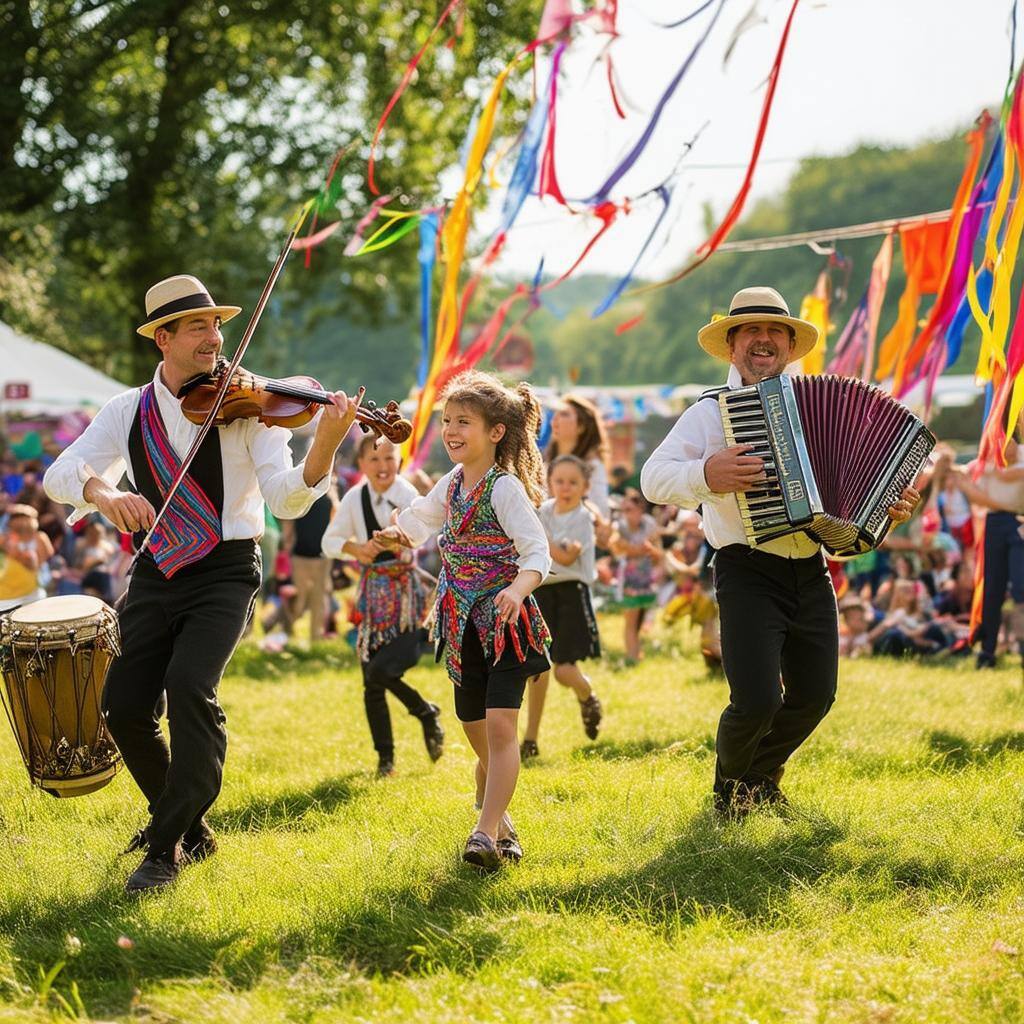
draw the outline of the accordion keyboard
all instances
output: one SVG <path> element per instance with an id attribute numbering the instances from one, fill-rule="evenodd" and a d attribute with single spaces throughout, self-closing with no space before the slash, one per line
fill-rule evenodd
<path id="1" fill-rule="evenodd" d="M 783 402 L 778 408 L 771 424 L 756 386 L 726 391 L 718 395 L 727 445 L 747 444 L 753 446 L 749 454 L 762 458 L 765 465 L 766 482 L 760 489 L 735 493 L 747 541 L 754 546 L 793 532 L 813 519 L 813 511 L 807 504 L 806 467 L 801 468 L 800 447 Z M 782 438 L 771 436 L 773 431 Z"/>

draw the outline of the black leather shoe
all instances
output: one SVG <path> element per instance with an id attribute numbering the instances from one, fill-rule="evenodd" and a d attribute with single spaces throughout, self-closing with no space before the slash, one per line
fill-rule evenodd
<path id="1" fill-rule="evenodd" d="M 603 715 L 601 701 L 592 693 L 590 697 L 580 705 L 581 716 L 586 736 L 591 740 L 596 740 Z"/>
<path id="2" fill-rule="evenodd" d="M 442 756 L 443 752 L 445 733 L 440 723 L 440 708 L 433 704 L 428 704 L 429 712 L 420 716 L 426 749 L 431 760 L 435 763 Z"/>
<path id="3" fill-rule="evenodd" d="M 520 757 L 523 762 L 539 757 L 539 749 L 536 741 L 528 739 L 524 739 L 520 746 Z"/>
<path id="4" fill-rule="evenodd" d="M 498 869 L 502 863 L 496 845 L 487 834 L 479 831 L 474 831 L 467 840 L 462 857 L 464 862 L 482 870 L 490 872 Z"/>
<path id="5" fill-rule="evenodd" d="M 189 862 L 198 862 L 206 859 L 216 853 L 218 849 L 217 837 L 205 820 L 201 820 L 198 826 L 185 833 L 181 844 L 183 857 Z"/>
<path id="6" fill-rule="evenodd" d="M 181 865 L 180 848 L 176 847 L 170 854 L 157 854 L 149 853 L 132 875 L 126 880 L 125 889 L 128 894 L 142 894 L 158 891 L 167 887 L 177 879 Z"/>

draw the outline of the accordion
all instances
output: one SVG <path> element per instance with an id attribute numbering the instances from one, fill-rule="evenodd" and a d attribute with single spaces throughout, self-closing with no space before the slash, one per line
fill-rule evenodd
<path id="1" fill-rule="evenodd" d="M 752 454 L 764 459 L 767 482 L 758 489 L 735 493 L 748 543 L 754 546 L 797 531 L 807 531 L 832 554 L 842 557 L 863 553 L 879 545 L 892 523 L 887 509 L 898 500 L 904 488 L 914 482 L 937 439 L 913 413 L 879 389 L 852 378 L 833 376 L 792 377 L 784 375 L 769 378 L 752 386 L 721 391 L 718 396 L 727 444 L 753 444 Z"/>

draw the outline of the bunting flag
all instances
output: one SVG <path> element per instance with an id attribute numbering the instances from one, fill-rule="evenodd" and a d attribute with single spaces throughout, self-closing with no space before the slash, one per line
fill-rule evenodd
<path id="1" fill-rule="evenodd" d="M 819 336 L 815 346 L 801 359 L 800 372 L 806 375 L 820 375 L 824 369 L 829 319 L 830 284 L 828 270 L 824 268 L 819 274 L 812 292 L 804 297 L 800 309 L 799 318 L 814 324 L 818 328 Z"/>
<path id="2" fill-rule="evenodd" d="M 935 294 L 941 282 L 944 266 L 944 256 L 949 229 L 948 220 L 937 220 L 901 226 L 899 231 L 906 281 L 899 303 L 897 320 L 879 346 L 876 379 L 881 380 L 892 376 L 897 365 L 904 356 L 912 341 L 917 326 L 918 310 L 922 294 Z"/>
<path id="3" fill-rule="evenodd" d="M 937 297 L 920 335 L 899 354 L 893 369 L 893 395 L 900 397 L 923 376 L 914 373 L 935 341 L 944 344 L 944 330 L 951 319 L 966 285 L 967 269 L 971 263 L 974 243 L 983 212 L 975 203 L 974 186 L 991 118 L 985 112 L 967 138 L 968 155 L 953 203 L 947 231 L 942 273 L 936 291 Z M 933 355 L 932 364 L 937 366 L 941 360 Z"/>

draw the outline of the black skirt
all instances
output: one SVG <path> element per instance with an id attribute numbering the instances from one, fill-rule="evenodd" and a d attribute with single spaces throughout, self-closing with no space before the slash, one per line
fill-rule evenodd
<path id="1" fill-rule="evenodd" d="M 581 581 L 563 581 L 540 586 L 533 592 L 552 637 L 550 657 L 553 664 L 572 663 L 601 655 L 598 629 L 591 602 L 589 587 Z"/>

